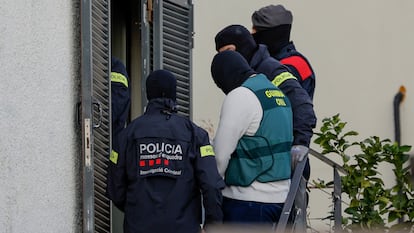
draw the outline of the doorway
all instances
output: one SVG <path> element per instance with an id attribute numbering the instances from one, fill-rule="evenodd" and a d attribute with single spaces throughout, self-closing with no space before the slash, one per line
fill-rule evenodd
<path id="1" fill-rule="evenodd" d="M 142 114 L 143 110 L 142 87 L 143 80 L 141 76 L 142 69 L 141 48 L 141 0 L 127 0 L 125 1 L 111 1 L 111 20 L 111 55 L 117 57 L 125 64 L 130 81 L 129 84 L 131 88 L 131 107 L 128 122 Z M 111 203 L 111 232 L 116 233 L 123 233 L 123 213 L 113 205 Z"/>
<path id="2" fill-rule="evenodd" d="M 131 109 L 128 122 L 139 116 L 144 112 L 144 108 L 146 104 L 145 85 L 145 78 L 152 71 L 158 69 L 167 69 L 174 73 L 177 79 L 177 95 L 178 113 L 184 116 L 191 118 L 191 90 L 193 33 L 193 9 L 192 0 L 162 0 L 158 1 L 148 0 L 125 0 L 121 1 L 111 1 L 110 10 L 110 22 L 111 54 L 124 62 L 130 79 L 131 93 Z M 111 206 L 111 231 L 114 233 L 123 233 L 123 213 L 114 206 Z"/>
<path id="3" fill-rule="evenodd" d="M 143 80 L 141 76 L 142 72 L 141 43 L 141 0 L 126 0 L 124 1 L 111 1 L 111 52 L 113 56 L 117 57 L 123 61 L 125 65 L 130 78 L 131 90 L 131 108 L 130 119 L 133 119 L 142 114 L 143 109 L 142 88 L 142 84 Z"/>

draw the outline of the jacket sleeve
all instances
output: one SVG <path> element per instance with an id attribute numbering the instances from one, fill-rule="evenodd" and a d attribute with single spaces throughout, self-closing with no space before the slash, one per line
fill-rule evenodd
<path id="1" fill-rule="evenodd" d="M 127 183 L 126 160 L 126 138 L 121 140 L 120 139 L 121 145 L 120 143 L 119 147 L 114 147 L 111 153 L 108 165 L 107 180 L 107 188 L 106 193 L 107 197 L 111 200 L 116 207 L 122 211 L 124 211 L 125 207 L 126 197 Z M 126 134 L 125 130 L 121 133 L 120 137 L 123 138 Z"/>
<path id="2" fill-rule="evenodd" d="M 129 87 L 124 85 L 124 84 L 112 81 L 111 86 L 111 90 L 112 112 L 112 121 L 121 129 L 123 129 L 128 118 L 128 116 L 130 109 L 130 91 Z M 116 133 L 119 133 L 120 131 L 117 127 L 116 129 Z M 111 74 L 112 76 L 116 75 L 116 73 L 112 72 Z"/>
<path id="3" fill-rule="evenodd" d="M 221 207 L 222 203 L 222 196 L 221 191 L 225 186 L 224 182 L 218 172 L 213 148 L 210 144 L 208 135 L 206 131 L 196 126 L 195 139 L 196 144 L 195 151 L 196 157 L 195 159 L 194 168 L 197 180 L 200 185 L 200 187 L 203 199 L 203 203 L 205 210 L 205 226 L 210 224 L 222 222 L 223 215 Z"/>
<path id="4" fill-rule="evenodd" d="M 298 81 L 302 88 L 307 92 L 311 99 L 312 100 L 314 95 L 315 85 L 315 78 L 311 77 L 313 76 L 307 77 L 302 77 L 299 72 L 294 65 L 285 64 L 289 69 L 292 74 L 296 77 L 298 77 Z M 314 75 L 313 71 L 312 74 Z"/>
<path id="5" fill-rule="evenodd" d="M 301 145 L 309 147 L 313 133 L 313 129 L 315 128 L 317 119 L 314 110 L 312 101 L 307 93 L 305 89 L 302 88 L 297 80 L 293 79 L 288 79 L 279 85 L 279 87 L 285 94 L 288 98 L 291 103 L 293 115 L 294 140 L 293 145 Z"/>
<path id="6" fill-rule="evenodd" d="M 113 135 L 117 135 L 124 127 L 127 121 L 128 116 L 130 109 L 130 88 L 129 77 L 127 73 L 125 65 L 118 58 L 112 57 L 111 60 L 111 90 L 112 112 L 112 123 Z"/>

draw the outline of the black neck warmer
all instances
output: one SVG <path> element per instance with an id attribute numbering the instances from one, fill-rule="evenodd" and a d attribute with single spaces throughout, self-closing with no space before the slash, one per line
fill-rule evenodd
<path id="1" fill-rule="evenodd" d="M 257 44 L 265 44 L 268 48 L 270 55 L 274 57 L 281 49 L 289 43 L 290 39 L 291 24 L 284 24 L 286 25 L 281 25 L 263 30 L 258 30 L 255 34 L 254 32 L 253 36 Z"/>
<path id="2" fill-rule="evenodd" d="M 250 63 L 251 60 L 255 52 L 257 51 L 258 47 L 258 46 L 251 35 L 249 35 L 249 38 L 251 38 L 251 40 L 247 40 L 243 45 L 236 45 L 236 51 L 238 52 Z"/>

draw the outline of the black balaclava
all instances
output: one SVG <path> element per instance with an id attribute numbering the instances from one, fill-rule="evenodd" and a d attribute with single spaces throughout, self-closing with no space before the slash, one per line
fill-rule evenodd
<path id="1" fill-rule="evenodd" d="M 211 73 L 214 81 L 217 86 L 227 95 L 231 91 L 236 88 L 242 85 L 244 81 L 252 75 L 256 73 L 249 65 L 245 59 L 237 52 L 233 51 L 224 51 L 220 52 L 214 56 L 211 67 Z"/>
<path id="2" fill-rule="evenodd" d="M 257 45 L 254 39 L 248 29 L 241 25 L 230 25 L 221 30 L 215 37 L 216 49 L 217 51 L 222 47 L 226 45 L 233 44 L 236 46 L 236 51 L 238 52 L 249 62 L 257 49 Z"/>
<path id="3" fill-rule="evenodd" d="M 257 44 L 265 44 L 268 48 L 269 52 L 271 56 L 275 56 L 282 48 L 288 44 L 290 40 L 291 24 L 284 24 L 286 25 L 281 25 L 271 28 L 263 30 L 260 30 L 253 34 L 253 37 Z"/>
<path id="4" fill-rule="evenodd" d="M 175 101 L 176 99 L 176 79 L 174 75 L 169 71 L 165 70 L 156 70 L 149 74 L 149 75 L 146 80 L 146 85 L 147 99 L 150 100 L 156 98 L 167 98 L 171 99 Z"/>

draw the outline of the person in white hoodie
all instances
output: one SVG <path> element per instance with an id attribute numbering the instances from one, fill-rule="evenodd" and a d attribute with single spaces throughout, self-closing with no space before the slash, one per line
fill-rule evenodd
<path id="1" fill-rule="evenodd" d="M 252 69 L 242 55 L 234 51 L 223 51 L 214 56 L 211 66 L 211 72 L 214 82 L 226 95 L 222 104 L 219 123 L 213 143 L 219 173 L 224 178 L 226 185 L 223 191 L 223 223 L 243 223 L 266 224 L 272 225 L 279 220 L 283 206 L 288 194 L 290 183 L 292 161 L 296 161 L 291 155 L 290 151 L 293 140 L 292 112 L 289 100 L 280 89 L 271 83 L 264 74 L 258 74 Z"/>

